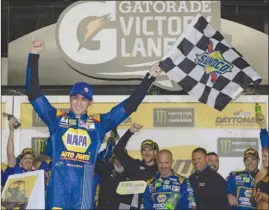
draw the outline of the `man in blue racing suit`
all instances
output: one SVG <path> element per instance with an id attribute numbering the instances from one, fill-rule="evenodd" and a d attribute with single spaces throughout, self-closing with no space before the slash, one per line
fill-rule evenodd
<path id="1" fill-rule="evenodd" d="M 151 179 L 147 181 L 148 184 L 143 196 L 143 201 L 144 209 L 150 210 L 153 209 L 172 209 L 176 210 L 183 209 L 195 209 L 196 206 L 194 193 L 191 185 L 188 179 L 173 172 L 172 168 L 172 153 L 168 150 L 161 150 L 157 155 L 158 172 L 156 177 Z"/>
<path id="2" fill-rule="evenodd" d="M 88 108 L 93 102 L 93 94 L 91 86 L 87 83 L 81 82 L 76 83 L 72 88 L 70 92 L 70 111 L 66 113 L 57 109 L 51 105 L 47 99 L 40 90 L 38 71 L 38 62 L 40 52 L 44 50 L 45 46 L 44 41 L 33 41 L 28 60 L 26 76 L 26 91 L 28 99 L 39 116 L 48 126 L 50 134 L 50 139 L 52 146 L 52 166 L 51 175 L 48 187 L 47 195 L 46 208 L 69 209 L 90 209 L 92 205 L 92 192 L 94 184 L 93 180 L 95 163 L 99 149 L 105 134 L 113 128 L 117 126 L 135 111 L 147 93 L 156 77 L 162 72 L 158 65 L 154 65 L 134 92 L 125 100 L 111 109 L 108 113 L 91 115 L 87 113 Z"/>
<path id="3" fill-rule="evenodd" d="M 256 208 L 256 204 L 252 204 L 250 201 L 251 196 L 254 185 L 254 181 L 257 174 L 259 172 L 258 167 L 259 161 L 259 157 L 258 153 L 255 149 L 249 148 L 244 153 L 244 162 L 246 169 L 241 171 L 232 171 L 226 179 L 226 183 L 227 195 L 230 205 L 232 209 L 254 209 Z"/>

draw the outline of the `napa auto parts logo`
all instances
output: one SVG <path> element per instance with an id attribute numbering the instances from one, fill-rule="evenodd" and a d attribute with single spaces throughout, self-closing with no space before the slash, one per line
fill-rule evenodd
<path id="1" fill-rule="evenodd" d="M 217 1 L 79 1 L 71 5 L 64 10 L 57 21 L 56 28 L 56 41 L 59 52 L 66 63 L 74 70 L 82 75 L 98 79 L 119 81 L 129 79 L 141 79 L 155 62 L 160 60 L 183 32 L 188 25 L 195 17 L 199 13 L 205 17 L 215 27 L 219 27 L 220 23 L 220 3 Z M 165 74 L 157 78 L 155 85 L 170 90 L 180 90 L 181 88 L 176 84 L 170 81 Z"/>

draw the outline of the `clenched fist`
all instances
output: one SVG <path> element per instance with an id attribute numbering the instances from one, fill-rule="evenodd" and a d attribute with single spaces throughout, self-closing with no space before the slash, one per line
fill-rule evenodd
<path id="1" fill-rule="evenodd" d="M 137 132 L 142 129 L 143 126 L 138 124 L 133 123 L 130 128 L 129 131 L 130 129 L 131 133 L 133 133 Z"/>
<path id="2" fill-rule="evenodd" d="M 45 42 L 42 40 L 35 40 L 37 41 L 33 41 L 32 44 L 31 49 L 31 53 L 36 54 L 40 54 L 45 48 Z"/>
<path id="3" fill-rule="evenodd" d="M 160 62 L 156 63 L 151 67 L 150 72 L 151 76 L 157 77 L 157 76 L 161 75 L 162 71 L 163 70 L 159 67 L 159 63 Z"/>

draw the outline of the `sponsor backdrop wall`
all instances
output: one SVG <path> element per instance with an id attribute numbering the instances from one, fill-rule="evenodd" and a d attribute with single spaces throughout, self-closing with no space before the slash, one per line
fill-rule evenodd
<path id="1" fill-rule="evenodd" d="M 137 111 L 133 115 L 120 125 L 118 129 L 121 135 L 127 130 L 132 123 L 139 123 L 143 125 L 143 130 L 133 136 L 127 147 L 130 154 L 135 157 L 140 158 L 140 143 L 147 138 L 152 139 L 158 143 L 161 148 L 168 148 L 173 152 L 174 158 L 174 168 L 178 173 L 188 176 L 193 170 L 191 163 L 191 151 L 198 146 L 204 147 L 209 151 L 214 151 L 218 153 L 220 157 L 220 168 L 219 172 L 225 177 L 232 170 L 244 169 L 242 158 L 243 151 L 247 148 L 251 147 L 260 150 L 259 133 L 259 129 L 255 122 L 255 112 L 254 110 L 255 102 L 259 102 L 262 108 L 264 115 L 267 116 L 268 104 L 268 98 L 265 96 L 242 96 L 234 102 L 228 105 L 224 111 L 220 112 L 205 105 L 197 102 L 189 96 L 147 96 Z M 14 96 L 14 104 L 12 104 L 12 96 L 3 97 L 2 104 L 2 110 L 11 111 L 13 105 L 14 106 L 14 115 L 20 119 L 22 124 L 21 128 L 15 131 L 15 151 L 17 156 L 24 147 L 32 147 L 38 153 L 43 153 L 44 149 L 45 141 L 49 135 L 48 130 L 42 121 L 36 114 L 24 96 Z M 128 96 L 96 96 L 94 99 L 95 103 L 90 107 L 89 112 L 94 113 L 102 113 L 108 111 L 115 105 L 126 98 Z M 56 107 L 63 110 L 69 110 L 68 96 L 48 96 L 49 101 Z M 6 121 L 2 121 L 2 161 L 6 162 L 6 143 L 8 136 L 8 126 Z M 104 143 L 101 150 L 105 147 Z"/>

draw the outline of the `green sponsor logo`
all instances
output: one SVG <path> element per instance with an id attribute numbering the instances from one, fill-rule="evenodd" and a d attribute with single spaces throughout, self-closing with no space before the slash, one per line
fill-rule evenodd
<path id="1" fill-rule="evenodd" d="M 32 138 L 32 143 L 31 141 L 33 151 L 36 153 L 34 154 L 45 155 L 45 149 L 47 138 L 42 138 L 43 137 L 39 138 Z"/>

